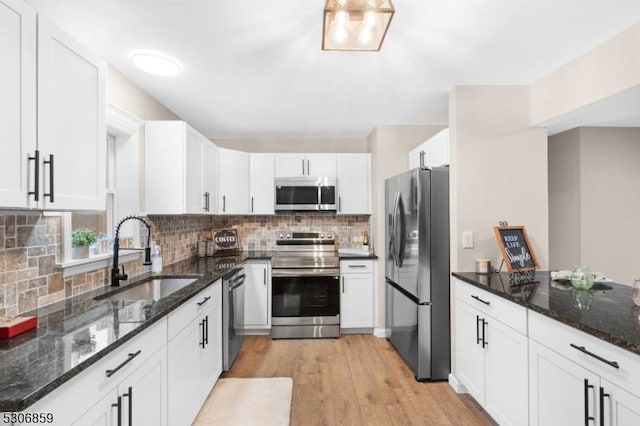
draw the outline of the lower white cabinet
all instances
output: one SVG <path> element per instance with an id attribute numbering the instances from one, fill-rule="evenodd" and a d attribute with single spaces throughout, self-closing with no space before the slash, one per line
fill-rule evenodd
<path id="1" fill-rule="evenodd" d="M 222 372 L 222 284 L 218 282 L 199 294 L 169 315 L 168 370 L 168 417 L 170 425 L 190 425 L 193 421 L 217 379 Z"/>
<path id="2" fill-rule="evenodd" d="M 244 264 L 244 271 L 246 275 L 245 286 L 245 312 L 244 325 L 245 331 L 269 330 L 271 327 L 271 270 L 269 261 L 251 261 Z"/>
<path id="3" fill-rule="evenodd" d="M 371 260 L 341 260 L 340 265 L 341 292 L 340 295 L 340 330 L 357 329 L 372 329 L 374 326 L 374 311 L 375 261 Z"/>
<path id="4" fill-rule="evenodd" d="M 456 350 L 456 376 L 478 403 L 501 425 L 522 425 L 528 422 L 528 349 L 526 333 L 511 326 L 526 320 L 526 309 L 512 304 L 518 310 L 512 311 L 503 309 L 502 301 L 490 294 L 456 280 L 456 295 L 455 310 L 456 332 L 455 336 Z"/>

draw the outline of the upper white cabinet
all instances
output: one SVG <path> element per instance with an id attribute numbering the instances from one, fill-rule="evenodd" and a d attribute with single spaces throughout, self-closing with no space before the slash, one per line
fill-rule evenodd
<path id="1" fill-rule="evenodd" d="M 303 176 L 320 177 L 336 177 L 336 154 L 330 153 L 331 154 L 319 153 L 310 154 L 298 153 L 279 153 L 275 155 L 275 177 L 299 177 Z"/>
<path id="2" fill-rule="evenodd" d="M 219 148 L 218 167 L 219 192 L 218 197 L 218 213 L 223 214 L 249 214 L 249 154 L 245 152 L 223 148 Z"/>
<path id="3" fill-rule="evenodd" d="M 0 55 L 4 58 L 0 71 L 0 121 L 4 139 L 0 149 L 0 207 L 17 208 L 33 208 L 57 210 L 104 210 L 106 193 L 105 66 L 104 62 L 87 50 L 40 15 L 36 18 L 36 14 L 30 7 L 18 0 L 0 0 Z"/>
<path id="4" fill-rule="evenodd" d="M 250 153 L 249 156 L 249 204 L 249 214 L 274 214 L 274 195 L 275 159 L 273 153 Z"/>
<path id="5" fill-rule="evenodd" d="M 439 132 L 416 148 L 409 153 L 409 168 L 411 169 L 419 167 L 435 167 L 449 164 L 449 129 L 447 128 Z"/>
<path id="6" fill-rule="evenodd" d="M 215 145 L 183 121 L 150 121 L 145 123 L 145 210 L 147 214 L 204 214 L 216 211 L 216 164 L 217 149 Z"/>
<path id="7" fill-rule="evenodd" d="M 337 156 L 337 166 L 338 214 L 371 214 L 371 183 L 370 154 L 366 153 L 357 153 L 347 154 L 339 153 Z"/>
<path id="8" fill-rule="evenodd" d="M 5 207 L 24 208 L 37 207 L 37 202 L 27 193 L 35 187 L 34 179 L 35 163 L 27 160 L 28 156 L 35 156 L 36 147 L 36 13 L 28 5 L 17 0 L 0 0 L 0 56 L 3 64 L 0 69 L 0 127 L 3 133 L 3 140 L 0 144 L 0 206 Z"/>

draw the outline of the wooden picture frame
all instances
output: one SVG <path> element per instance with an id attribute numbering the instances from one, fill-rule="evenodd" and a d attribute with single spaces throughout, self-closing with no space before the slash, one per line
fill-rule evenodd
<path id="1" fill-rule="evenodd" d="M 539 268 L 539 263 L 527 234 L 525 227 L 521 226 L 497 226 L 493 228 L 495 237 L 508 272 L 532 271 Z"/>

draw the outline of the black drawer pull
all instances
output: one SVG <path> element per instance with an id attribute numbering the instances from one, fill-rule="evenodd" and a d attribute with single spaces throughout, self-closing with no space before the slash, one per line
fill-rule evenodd
<path id="1" fill-rule="evenodd" d="M 113 375 L 142 352 L 139 349 L 137 352 L 133 353 L 129 353 L 127 359 L 119 365 L 114 369 L 110 370 L 106 370 L 106 376 L 109 377 L 113 376 Z"/>
<path id="2" fill-rule="evenodd" d="M 471 295 L 472 298 L 486 305 L 490 305 L 490 302 L 488 301 L 486 301 L 475 295 Z"/>
<path id="3" fill-rule="evenodd" d="M 349 268 L 366 268 L 366 265 L 349 265 Z"/>
<path id="4" fill-rule="evenodd" d="M 211 299 L 211 296 L 208 296 L 204 298 L 201 302 L 197 302 L 197 305 L 200 306 L 204 305 L 205 303 Z"/>
<path id="5" fill-rule="evenodd" d="M 570 344 L 571 347 L 584 353 L 596 359 L 613 367 L 617 369 L 619 368 L 619 364 L 617 362 L 608 360 L 599 356 L 599 355 L 593 353 L 589 351 L 583 346 L 578 346 L 574 344 Z"/>

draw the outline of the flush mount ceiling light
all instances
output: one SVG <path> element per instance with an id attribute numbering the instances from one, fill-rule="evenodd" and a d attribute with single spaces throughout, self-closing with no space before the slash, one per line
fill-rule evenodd
<path id="1" fill-rule="evenodd" d="M 175 61 L 164 56 L 151 53 L 138 53 L 131 56 L 131 60 L 137 68 L 148 73 L 160 76 L 174 76 L 180 73 L 181 69 L 180 65 Z"/>
<path id="2" fill-rule="evenodd" d="M 390 0 L 326 0 L 323 17 L 323 35 L 322 50 L 328 50 L 379 51 L 387 31 L 395 10 Z"/>

